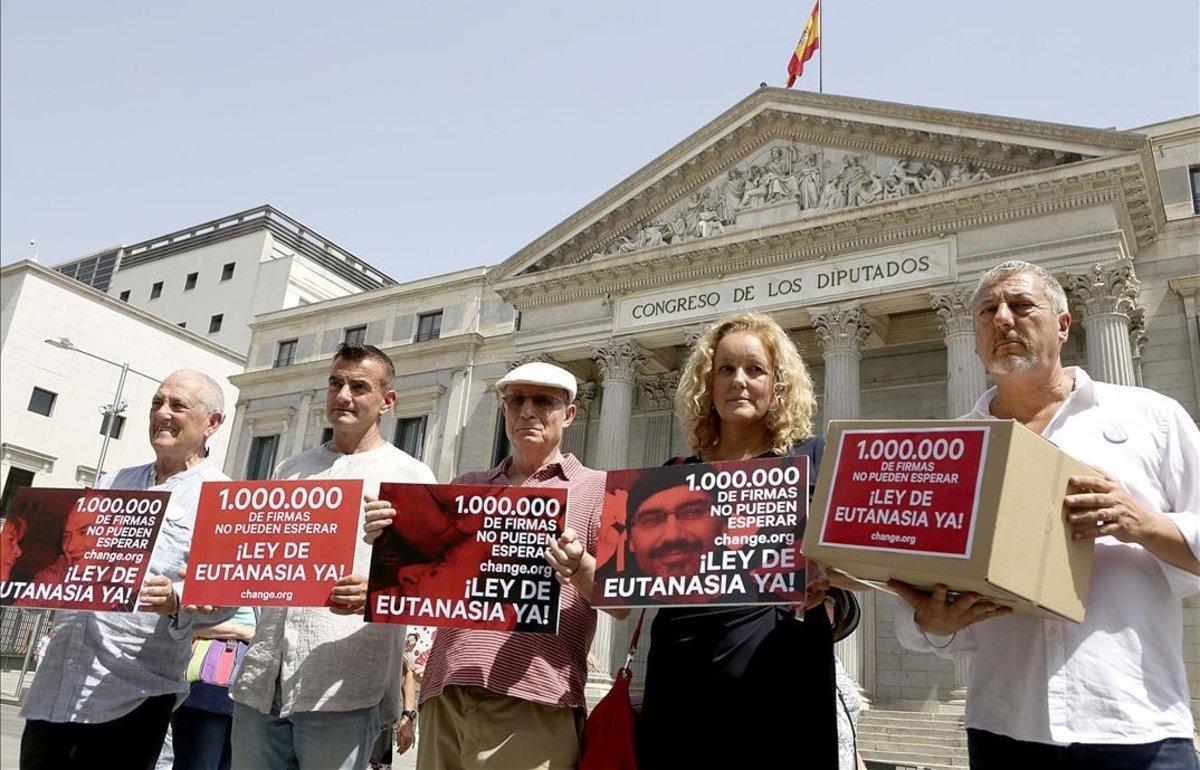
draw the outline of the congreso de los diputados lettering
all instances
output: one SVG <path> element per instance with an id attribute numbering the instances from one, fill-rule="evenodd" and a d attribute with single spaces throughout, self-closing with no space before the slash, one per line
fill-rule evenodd
<path id="1" fill-rule="evenodd" d="M 315 445 L 327 434 L 322 410 L 329 356 L 347 336 L 380 346 L 397 362 L 398 407 L 384 425 L 384 434 L 431 466 L 443 482 L 464 470 L 491 467 L 507 450 L 492 385 L 517 363 L 540 358 L 562 364 L 579 378 L 579 417 L 567 433 L 567 448 L 596 469 L 647 466 L 688 451 L 670 404 L 690 341 L 713 319 L 738 309 L 770 312 L 798 342 L 819 391 L 820 423 L 837 418 L 950 418 L 966 413 L 989 384 L 974 352 L 969 296 L 979 274 L 1002 261 L 1021 258 L 1051 269 L 1066 287 L 1074 319 L 1064 363 L 1084 365 L 1095 379 L 1151 387 L 1179 401 L 1195 419 L 1200 413 L 1200 220 L 1196 192 L 1200 171 L 1200 115 L 1124 130 L 1100 129 L 765 87 L 752 93 L 654 159 L 629 158 L 629 176 L 495 265 L 423 278 L 257 315 L 251 324 L 245 372 L 230 378 L 239 391 L 225 468 L 232 477 L 259 476 L 283 459 Z M 882 708 L 935 711 L 963 698 L 964 672 L 951 661 L 904 652 L 889 627 L 894 597 L 877 591 L 866 598 L 860 631 L 838 645 L 839 655 L 867 698 Z M 612 674 L 624 659 L 629 628 L 602 615 L 592 652 L 596 678 Z M 1188 601 L 1185 649 L 1190 672 L 1200 669 L 1200 612 Z M 218 252 L 255 233 L 232 226 L 202 247 Z"/>

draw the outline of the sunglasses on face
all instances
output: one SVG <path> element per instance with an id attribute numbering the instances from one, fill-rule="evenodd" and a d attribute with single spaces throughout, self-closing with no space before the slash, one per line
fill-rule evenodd
<path id="1" fill-rule="evenodd" d="M 502 395 L 503 406 L 512 411 L 520 411 L 528 400 L 537 412 L 547 412 L 559 407 L 563 403 L 561 399 L 545 395 L 540 395 L 527 396 L 519 394 Z"/>

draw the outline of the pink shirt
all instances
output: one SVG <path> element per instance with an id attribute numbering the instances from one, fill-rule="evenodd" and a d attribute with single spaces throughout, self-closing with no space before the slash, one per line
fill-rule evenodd
<path id="1" fill-rule="evenodd" d="M 481 631 L 439 628 L 435 636 L 420 691 L 421 703 L 439 694 L 448 685 L 481 687 L 496 693 L 557 707 L 586 707 L 584 689 L 587 679 L 587 658 L 596 624 L 596 612 L 574 586 L 564 586 L 561 591 L 558 635 Z M 567 488 L 569 493 L 565 525 L 583 535 L 587 552 L 594 556 L 605 484 L 605 473 L 584 467 L 573 455 L 568 454 L 558 463 L 550 464 L 525 480 L 521 486 Z M 453 480 L 453 484 L 511 485 L 506 474 L 511 458 L 492 470 L 464 473 Z"/>

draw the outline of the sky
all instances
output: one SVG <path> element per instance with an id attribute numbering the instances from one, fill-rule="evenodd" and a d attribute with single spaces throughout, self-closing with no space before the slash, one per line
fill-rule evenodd
<path id="1" fill-rule="evenodd" d="M 52 265 L 118 244 L 135 242 L 268 202 L 401 281 L 502 261 L 753 91 L 762 82 L 783 86 L 788 59 L 812 6 L 810 1 L 612 0 L 605 2 L 329 2 L 73 3 L 0 0 L 0 264 L 31 257 Z M 1089 126 L 1129 128 L 1200 112 L 1200 4 L 1193 0 L 1133 4 L 1111 0 L 1011 0 L 1001 3 L 955 0 L 826 0 L 822 41 L 826 93 Z M 815 57 L 796 87 L 817 90 Z"/>

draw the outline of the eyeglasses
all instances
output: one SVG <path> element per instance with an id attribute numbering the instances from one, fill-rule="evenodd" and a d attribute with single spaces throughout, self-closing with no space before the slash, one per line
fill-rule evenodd
<path id="1" fill-rule="evenodd" d="M 501 400 L 506 408 L 513 411 L 518 411 L 522 409 L 527 401 L 531 403 L 534 409 L 539 412 L 548 412 L 564 404 L 561 399 L 541 394 L 529 396 L 519 394 L 503 395 Z"/>
<path id="2" fill-rule="evenodd" d="M 661 509 L 654 509 L 638 511 L 634 514 L 633 521 L 634 526 L 647 529 L 653 529 L 665 525 L 669 517 L 673 516 L 680 522 L 689 522 L 698 520 L 710 513 L 710 505 L 706 503 L 691 503 L 672 511 Z"/>

